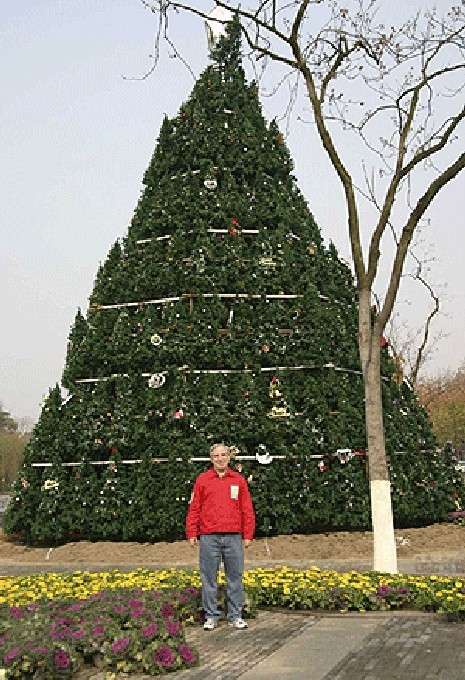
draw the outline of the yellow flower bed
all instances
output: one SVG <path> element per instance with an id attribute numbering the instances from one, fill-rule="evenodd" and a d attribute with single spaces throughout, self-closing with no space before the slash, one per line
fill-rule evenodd
<path id="1" fill-rule="evenodd" d="M 373 572 L 363 573 L 352 571 L 345 573 L 319 569 L 315 567 L 305 570 L 281 567 L 273 569 L 257 568 L 245 572 L 244 583 L 247 594 L 258 606 L 276 606 L 298 609 L 367 610 L 380 610 L 402 608 L 453 613 L 465 618 L 465 580 L 443 576 L 392 575 Z M 199 572 L 173 569 L 155 571 L 143 569 L 127 572 L 116 570 L 98 573 L 77 571 L 71 574 L 50 573 L 27 576 L 0 578 L 0 604 L 13 605 L 24 605 L 38 600 L 64 598 L 83 599 L 104 589 L 128 588 L 156 589 L 193 587 L 201 587 Z M 220 573 L 220 583 L 224 583 L 224 574 Z"/>
<path id="2" fill-rule="evenodd" d="M 41 599 L 59 599 L 63 598 L 84 599 L 100 591 L 107 589 L 130 588 L 141 588 L 145 590 L 155 590 L 167 588 L 181 588 L 191 586 L 200 587 L 200 578 L 198 572 L 190 572 L 173 569 L 157 571 L 151 571 L 144 569 L 139 569 L 135 571 L 126 572 L 115 570 L 107 572 L 87 572 L 77 571 L 70 574 L 62 573 L 48 573 L 14 577 L 0 577 L 0 604 L 15 605 L 24 605 Z"/>

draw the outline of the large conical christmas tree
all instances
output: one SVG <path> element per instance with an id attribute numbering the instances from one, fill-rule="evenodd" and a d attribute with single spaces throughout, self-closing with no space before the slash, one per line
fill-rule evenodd
<path id="1" fill-rule="evenodd" d="M 7 532 L 21 532 L 27 541 L 51 543 L 71 538 L 153 540 L 181 537 L 193 479 L 205 466 L 210 444 L 221 441 L 237 447 L 242 471 L 249 479 L 261 534 L 314 531 L 323 528 L 366 528 L 370 526 L 362 379 L 358 354 L 356 294 L 348 267 L 339 259 L 334 246 L 324 247 L 320 233 L 296 184 L 289 154 L 276 123 L 266 124 L 261 112 L 255 84 L 247 84 L 241 64 L 239 24 L 234 22 L 212 52 L 212 61 L 176 118 L 163 122 L 156 150 L 144 178 L 144 189 L 126 238 L 115 244 L 98 272 L 86 317 L 79 311 L 70 335 L 63 385 L 70 393 L 65 400 L 58 386 L 51 390 L 31 439 L 6 520 Z M 428 420 L 409 387 L 400 378 L 385 348 L 382 367 L 387 447 L 390 457 L 396 524 L 427 523 L 445 517 L 457 489 L 450 461 L 436 452 Z"/>

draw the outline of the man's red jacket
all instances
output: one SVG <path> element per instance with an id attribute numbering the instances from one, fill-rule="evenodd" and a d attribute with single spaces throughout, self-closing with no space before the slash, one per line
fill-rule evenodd
<path id="1" fill-rule="evenodd" d="M 220 477 L 215 470 L 212 468 L 198 476 L 195 482 L 186 519 L 186 532 L 187 538 L 197 537 L 202 534 L 219 533 L 241 533 L 244 539 L 252 539 L 255 531 L 255 515 L 251 497 L 246 480 L 242 475 L 228 468 L 224 476 Z"/>

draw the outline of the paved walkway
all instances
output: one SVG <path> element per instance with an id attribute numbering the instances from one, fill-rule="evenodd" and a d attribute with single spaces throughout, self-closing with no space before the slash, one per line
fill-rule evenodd
<path id="1" fill-rule="evenodd" d="M 199 627 L 186 629 L 186 638 L 200 650 L 202 664 L 197 668 L 170 674 L 171 680 L 450 680 L 465 680 L 465 624 L 450 624 L 437 616 L 414 613 L 369 613 L 361 615 L 303 615 L 296 613 L 260 612 L 247 631 L 235 631 L 224 623 L 212 632 L 206 632 Z M 78 675 L 76 680 L 104 680 L 105 676 L 102 672 L 88 670 Z M 150 675 L 129 676 L 134 680 L 149 680 Z"/>

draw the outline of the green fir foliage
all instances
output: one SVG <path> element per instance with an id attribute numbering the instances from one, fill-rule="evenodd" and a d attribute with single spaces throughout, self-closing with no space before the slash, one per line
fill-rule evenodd
<path id="1" fill-rule="evenodd" d="M 27 541 L 53 544 L 75 537 L 91 539 L 157 540 L 181 538 L 193 480 L 209 463 L 188 461 L 192 457 L 207 457 L 210 444 L 220 441 L 237 446 L 240 454 L 282 456 L 269 464 L 245 460 L 241 470 L 249 480 L 261 534 L 369 528 L 370 520 L 362 381 L 357 346 L 356 293 L 349 268 L 339 257 L 333 243 L 327 248 L 292 174 L 292 162 L 276 122 L 265 124 L 254 83 L 248 85 L 241 65 L 239 27 L 234 21 L 229 34 L 213 51 L 212 60 L 174 120 L 164 119 L 155 152 L 144 177 L 144 188 L 126 237 L 115 243 L 98 272 L 85 319 L 79 310 L 70 335 L 63 383 L 70 395 L 63 401 L 58 386 L 51 391 L 29 444 L 5 522 L 7 532 L 23 534 Z M 407 384 L 400 379 L 386 347 L 382 351 L 383 391 L 387 448 L 390 459 L 396 525 L 422 524 L 443 519 L 461 493 L 449 457 L 437 452 L 427 416 Z M 335 454 L 340 448 L 360 452 L 348 460 Z M 52 468 L 31 467 L 33 462 L 52 462 Z M 81 464 L 61 468 L 60 462 Z M 110 462 L 92 466 L 94 460 Z"/>

